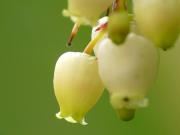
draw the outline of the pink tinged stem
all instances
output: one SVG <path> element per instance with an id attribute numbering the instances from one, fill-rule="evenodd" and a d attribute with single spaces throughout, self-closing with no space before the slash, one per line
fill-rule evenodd
<path id="1" fill-rule="evenodd" d="M 80 26 L 78 23 L 75 23 L 74 25 L 71 33 L 68 40 L 68 46 L 71 46 L 73 40 L 77 34 Z"/>

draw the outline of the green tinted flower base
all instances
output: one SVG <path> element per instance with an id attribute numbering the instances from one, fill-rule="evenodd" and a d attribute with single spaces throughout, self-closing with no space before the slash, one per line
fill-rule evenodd
<path id="1" fill-rule="evenodd" d="M 118 109 L 117 112 L 119 118 L 124 121 L 130 121 L 134 118 L 135 114 L 135 109 L 131 109 L 121 108 L 123 109 Z"/>
<path id="2" fill-rule="evenodd" d="M 148 99 L 143 95 L 132 95 L 128 94 L 114 93 L 113 95 L 112 93 L 110 100 L 111 104 L 116 110 L 119 109 L 125 108 L 130 109 L 137 109 L 143 107 L 147 107 L 148 105 Z"/>
<path id="3" fill-rule="evenodd" d="M 143 96 L 145 95 L 138 95 L 134 94 L 134 95 L 118 93 L 114 93 L 113 95 L 112 93 L 110 100 L 111 104 L 116 111 L 117 113 L 119 118 L 124 121 L 128 121 L 132 120 L 135 116 L 135 113 L 136 109 L 140 108 L 141 107 L 147 107 L 148 103 L 148 99 Z"/>
<path id="4" fill-rule="evenodd" d="M 74 117 L 70 115 L 68 116 L 62 116 L 61 112 L 58 112 L 56 115 L 57 118 L 60 119 L 64 119 L 68 122 L 73 123 L 80 123 L 82 125 L 86 125 L 89 123 L 86 123 L 84 118 L 83 118 L 80 120 L 75 119 Z"/>

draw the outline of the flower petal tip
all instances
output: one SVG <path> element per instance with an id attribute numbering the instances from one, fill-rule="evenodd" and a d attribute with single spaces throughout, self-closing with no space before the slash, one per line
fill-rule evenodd
<path id="1" fill-rule="evenodd" d="M 85 126 L 85 125 L 89 125 L 88 124 L 85 120 L 84 117 L 80 123 L 81 124 Z"/>
<path id="2" fill-rule="evenodd" d="M 77 121 L 71 116 L 69 116 L 65 117 L 61 116 L 61 112 L 57 112 L 59 113 L 56 113 L 56 117 L 59 119 L 65 119 L 67 122 L 72 123 L 79 123 L 84 126 L 88 124 L 85 120 L 84 117 L 81 121 Z"/>
<path id="3" fill-rule="evenodd" d="M 149 105 L 149 101 L 148 98 L 145 98 L 141 100 L 138 105 L 140 107 L 147 107 Z"/>
<path id="4" fill-rule="evenodd" d="M 63 119 L 63 117 L 62 117 L 60 112 L 58 112 L 57 114 L 56 112 L 56 117 L 59 119 Z"/>

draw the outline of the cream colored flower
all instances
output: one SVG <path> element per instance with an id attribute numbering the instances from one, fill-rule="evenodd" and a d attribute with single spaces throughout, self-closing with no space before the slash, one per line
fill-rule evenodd
<path id="1" fill-rule="evenodd" d="M 94 106 L 100 97 L 102 93 L 104 88 L 98 73 L 98 67 L 96 58 L 87 54 L 78 52 L 68 52 L 61 55 L 56 64 L 54 75 L 54 83 L 55 95 L 57 99 L 58 103 L 60 107 L 60 112 L 55 115 L 59 118 L 63 118 L 69 122 L 74 123 L 80 123 L 84 125 L 86 125 L 87 124 L 84 119 L 85 114 Z"/>
<path id="2" fill-rule="evenodd" d="M 151 40 L 159 47 L 165 50 L 173 46 L 175 42 L 177 39 L 179 33 L 180 19 L 180 14 L 179 16 L 180 10 L 180 0 L 134 0 L 134 10 L 135 18 L 137 22 L 137 25 L 141 33 L 145 36 Z"/>
<path id="3" fill-rule="evenodd" d="M 110 7 L 113 1 L 114 0 L 68 0 L 68 9 L 63 11 L 63 14 L 66 16 L 72 17 L 70 18 L 76 23 L 87 25 L 94 25 L 96 24 L 98 19 L 102 13 L 108 9 L 108 7 Z"/>
<path id="4" fill-rule="evenodd" d="M 127 113 L 121 112 L 125 110 L 123 109 L 131 110 L 130 112 L 134 110 L 139 107 L 143 107 L 147 106 L 147 101 L 146 96 L 148 91 L 151 87 L 156 77 L 158 65 L 158 61 L 159 59 L 157 50 L 155 46 L 149 41 L 140 36 L 136 35 L 132 33 L 128 35 L 126 40 L 123 44 L 118 46 L 114 44 L 111 40 L 107 38 L 102 41 L 99 46 L 98 53 L 97 58 L 98 56 L 99 72 L 100 76 L 105 86 L 108 90 L 110 94 L 110 98 L 112 106 L 117 110 L 120 111 L 120 115 L 124 115 Z M 128 116 L 122 116 L 124 120 L 129 120 Z"/>

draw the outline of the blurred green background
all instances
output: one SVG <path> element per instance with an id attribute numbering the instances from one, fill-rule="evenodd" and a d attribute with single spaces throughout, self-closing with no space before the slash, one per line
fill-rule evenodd
<path id="1" fill-rule="evenodd" d="M 135 119 L 130 122 L 123 122 L 118 119 L 115 112 L 111 107 L 109 103 L 108 92 L 104 93 L 101 99 L 93 109 L 88 113 L 86 118 L 89 125 L 87 126 L 82 126 L 78 124 L 71 124 L 64 121 L 56 119 L 55 114 L 59 109 L 53 91 L 53 87 L 52 83 L 54 66 L 57 59 L 64 51 L 82 51 L 90 39 L 90 27 L 82 27 L 73 43 L 73 47 L 67 47 L 66 44 L 67 38 L 73 25 L 71 21 L 67 18 L 62 17 L 61 13 L 62 9 L 66 7 L 67 0 L 0 0 L 0 80 L 0 135 L 85 135 L 156 135 L 180 135 L 180 59 L 180 44 L 169 51 L 165 52 L 161 52 L 161 58 L 158 79 L 149 94 L 150 104 L 148 108 L 138 110 Z"/>

